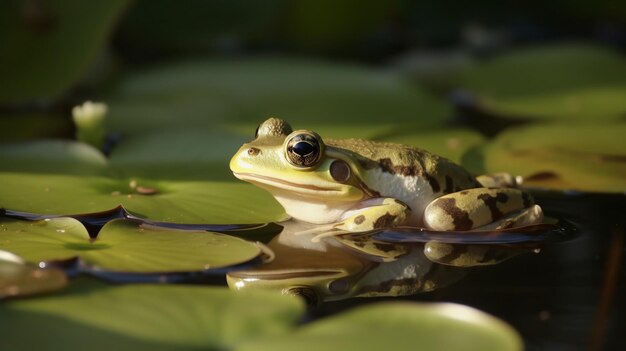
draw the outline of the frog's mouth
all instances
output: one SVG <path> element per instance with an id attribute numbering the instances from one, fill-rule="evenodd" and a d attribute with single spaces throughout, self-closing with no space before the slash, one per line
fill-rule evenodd
<path id="1" fill-rule="evenodd" d="M 239 179 L 258 184 L 262 186 L 269 186 L 275 188 L 286 190 L 290 190 L 298 192 L 312 193 L 327 192 L 341 192 L 338 188 L 325 187 L 309 184 L 301 184 L 290 182 L 285 180 L 272 177 L 255 174 L 232 172 Z"/>

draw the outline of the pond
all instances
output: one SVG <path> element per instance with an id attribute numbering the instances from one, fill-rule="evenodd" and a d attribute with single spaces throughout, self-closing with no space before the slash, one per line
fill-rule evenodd
<path id="1" fill-rule="evenodd" d="M 503 27 L 481 26 L 460 3 L 445 11 L 438 5 L 391 1 L 370 6 L 363 2 L 268 1 L 260 4 L 190 1 L 184 7 L 157 1 L 48 2 L 33 0 L 0 3 L 0 41 L 7 44 L 0 63 L 0 113 L 0 349 L 187 350 L 451 349 L 456 350 L 616 350 L 626 348 L 626 265 L 625 261 L 626 199 L 626 66 L 623 28 L 616 25 L 580 23 L 574 14 L 599 15 L 572 5 L 568 12 L 535 3 L 540 13 L 557 12 L 576 26 L 576 36 L 518 22 L 533 13 L 498 7 L 505 16 L 478 1 L 470 5 L 509 23 Z M 516 175 L 490 186 L 475 176 L 501 172 Z M 451 230 L 418 229 L 427 213 Z M 302 178 L 309 182 L 303 188 L 320 197 L 303 196 L 291 187 Z M 255 163 L 229 161 L 236 154 L 257 158 Z M 272 117 L 286 119 L 287 123 L 256 126 Z M 255 172 L 266 166 L 279 177 Z M 544 212 L 540 218 L 526 190 Z M 398 179 L 417 180 L 394 189 Z M 469 233 L 476 220 L 487 226 Z M 464 203 L 463 192 L 479 195 Z M 247 184 L 253 174 L 266 181 Z M 267 182 L 283 186 L 278 193 Z"/>

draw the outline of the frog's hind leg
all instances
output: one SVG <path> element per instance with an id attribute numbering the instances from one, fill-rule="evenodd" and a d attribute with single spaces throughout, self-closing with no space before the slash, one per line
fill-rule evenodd
<path id="1" fill-rule="evenodd" d="M 427 206 L 424 213 L 424 223 L 429 228 L 440 231 L 469 231 L 489 225 L 503 228 L 538 223 L 542 222 L 543 216 L 541 209 L 534 205 L 532 197 L 527 193 L 518 189 L 510 188 L 475 188 L 449 194 L 436 199 Z"/>

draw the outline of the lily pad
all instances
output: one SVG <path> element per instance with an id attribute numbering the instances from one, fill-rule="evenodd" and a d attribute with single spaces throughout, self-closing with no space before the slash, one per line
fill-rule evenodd
<path id="1" fill-rule="evenodd" d="M 189 224 L 242 224 L 278 221 L 287 218 L 281 206 L 266 192 L 241 182 L 207 181 L 224 179 L 235 180 L 228 169 L 228 160 L 245 139 L 227 133 L 176 131 L 140 137 L 122 144 L 108 160 L 99 151 L 88 145 L 78 142 L 53 140 L 1 145 L 0 151 L 3 161 L 0 165 L 0 177 L 5 185 L 0 190 L 0 207 L 16 211 L 53 215 L 74 215 L 111 210 L 121 205 L 137 216 L 156 221 Z"/>
<path id="2" fill-rule="evenodd" d="M 146 71 L 127 78 L 118 84 L 113 95 L 108 99 L 111 113 L 108 123 L 112 130 L 130 133 L 179 128 L 212 128 L 216 122 L 229 123 L 251 121 L 257 124 L 272 114 L 287 120 L 294 124 L 321 123 L 358 123 L 388 121 L 409 121 L 423 125 L 437 124 L 450 113 L 450 108 L 440 99 L 431 96 L 394 74 L 355 66 L 276 58 L 234 61 L 206 61 L 184 62 Z"/>
<path id="3" fill-rule="evenodd" d="M 397 303 L 381 303 L 355 309 L 351 311 L 306 325 L 287 335 L 269 337 L 247 343 L 237 350 L 318 350 L 323 349 L 352 350 L 522 350 L 523 345 L 520 336 L 507 324 L 491 316 L 470 307 L 454 304 L 433 304 Z"/>
<path id="4" fill-rule="evenodd" d="M 26 350 L 49 349 L 51 345 L 61 346 L 66 349 L 114 350 L 172 350 L 231 349 L 242 342 L 262 336 L 280 334 L 291 328 L 303 312 L 303 304 L 295 298 L 266 292 L 235 294 L 225 288 L 177 285 L 131 285 L 110 287 L 99 283 L 82 281 L 74 284 L 65 294 L 46 297 L 13 301 L 0 305 L 0 337 L 4 348 L 12 350 Z"/>
<path id="5" fill-rule="evenodd" d="M 484 164 L 487 172 L 505 171 L 525 177 L 524 185 L 560 189 L 571 189 L 604 192 L 626 192 L 626 151 L 623 140 L 626 130 L 626 123 L 589 124 L 554 124 L 530 126 L 511 129 L 501 134 L 481 149 Z"/>
<path id="6" fill-rule="evenodd" d="M 53 1 L 39 2 L 8 1 L 0 3 L 0 39 L 3 53 L 0 57 L 0 76 L 4 77 L 0 93 L 0 103 L 19 103 L 31 100 L 54 98 L 61 94 L 83 77 L 99 53 L 117 18 L 129 1 L 125 0 L 84 2 L 74 1 Z"/>
<path id="7" fill-rule="evenodd" d="M 217 224 L 234 223 L 243 224 L 279 221 L 286 218 L 283 208 L 266 192 L 251 185 L 241 183 L 188 181 L 182 182 L 129 179 L 120 180 L 103 177 L 82 177 L 66 175 L 52 175 L 17 173 L 0 173 L 0 208 L 33 213 L 58 215 L 63 214 L 81 214 L 105 211 L 115 208 L 121 205 L 136 216 L 156 221 L 186 224 Z"/>
<path id="8" fill-rule="evenodd" d="M 60 289 L 66 285 L 67 281 L 65 274 L 60 270 L 53 268 L 42 269 L 36 266 L 25 264 L 21 258 L 9 252 L 0 250 L 0 299 L 10 297 L 23 296 L 43 293 Z"/>
<path id="9" fill-rule="evenodd" d="M 2 161 L 0 164 L 0 171 L 17 172 L 64 174 L 89 175 L 95 175 L 103 173 L 108 163 L 106 157 L 98 150 L 87 144 L 66 140 L 38 140 L 34 141 L 6 144 L 0 144 L 0 158 Z"/>
<path id="10" fill-rule="evenodd" d="M 617 53 L 600 47 L 578 43 L 565 43 L 557 45 L 534 47 L 512 51 L 479 64 L 463 73 L 459 83 L 460 87 L 468 90 L 479 98 L 478 102 L 482 107 L 503 117 L 519 117 L 556 120 L 577 120 L 620 119 L 626 112 L 626 60 Z"/>
<path id="11" fill-rule="evenodd" d="M 246 136 L 236 135 L 227 131 L 216 128 L 209 130 L 199 130 L 187 129 L 171 131 L 164 131 L 135 136 L 117 146 L 110 157 L 110 173 L 118 177 L 137 177 L 158 179 L 197 180 L 234 180 L 228 165 L 230 159 L 242 144 L 252 139 L 256 125 L 249 130 Z"/>
<path id="12" fill-rule="evenodd" d="M 63 260 L 79 257 L 83 262 L 107 271 L 138 273 L 185 272 L 228 267 L 252 260 L 260 254 L 260 249 L 256 244 L 231 236 L 203 231 L 181 230 L 151 226 L 128 220 L 113 220 L 104 225 L 96 239 L 91 239 L 85 227 L 77 220 L 70 218 L 57 218 L 33 222 L 4 219 L 0 220 L 0 248 L 18 255 L 28 262 L 34 263 Z"/>
<path id="13" fill-rule="evenodd" d="M 468 129 L 448 129 L 444 130 L 433 130 L 426 132 L 404 134 L 382 138 L 382 140 L 392 142 L 409 145 L 423 149 L 433 153 L 447 158 L 455 162 L 460 163 L 463 155 L 471 148 L 480 145 L 485 141 L 485 137 L 475 131 Z"/>

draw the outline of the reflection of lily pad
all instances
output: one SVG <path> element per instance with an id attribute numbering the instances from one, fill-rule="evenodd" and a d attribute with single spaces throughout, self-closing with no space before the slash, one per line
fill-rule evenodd
<path id="1" fill-rule="evenodd" d="M 0 250 L 0 299 L 8 297 L 31 295 L 56 290 L 65 286 L 67 282 L 66 276 L 62 271 L 52 268 L 42 269 L 36 266 L 26 264 L 22 262 L 21 258 L 6 251 Z"/>
<path id="2" fill-rule="evenodd" d="M 467 129 L 450 129 L 448 130 L 433 130 L 426 132 L 407 134 L 383 138 L 384 141 L 388 141 L 398 143 L 409 145 L 423 149 L 433 153 L 447 158 L 455 162 L 459 163 L 462 157 L 467 150 L 482 143 L 485 138 L 480 134 L 474 131 Z"/>
<path id="3" fill-rule="evenodd" d="M 53 98 L 62 93 L 83 76 L 99 53 L 104 42 L 117 17 L 129 1 L 124 0 L 86 1 L 9 1 L 0 3 L 0 40 L 3 44 L 3 52 L 0 56 L 0 75 L 3 80 L 0 90 L 0 103 L 13 103 L 44 98 Z"/>
<path id="4" fill-rule="evenodd" d="M 176 285 L 133 285 L 110 287 L 100 284 L 83 282 L 74 285 L 66 294 L 11 302 L 0 305 L 0 337 L 3 347 L 9 350 L 40 350 L 49 349 L 51 345 L 58 345 L 69 350 L 170 350 L 231 349 L 241 342 L 261 336 L 278 334 L 290 328 L 303 311 L 303 304 L 295 298 L 263 292 L 244 294 L 234 294 L 226 288 Z"/>
<path id="5" fill-rule="evenodd" d="M 397 350 L 412 349 L 435 350 L 522 350 L 522 341 L 518 334 L 504 322 L 472 308 L 453 304 L 435 304 L 425 305 L 406 303 L 382 303 L 356 309 L 352 311 L 309 324 L 287 335 L 276 336 L 245 344 L 240 350 Z"/>
<path id="6" fill-rule="evenodd" d="M 525 186 L 536 186 L 560 189 L 574 189 L 592 191 L 609 191 L 622 192 L 626 190 L 626 152 L 623 139 L 626 134 L 626 122 L 615 124 L 571 125 L 539 125 L 512 129 L 501 134 L 481 150 L 485 167 L 488 172 L 505 171 L 525 176 Z"/>
<path id="7" fill-rule="evenodd" d="M 73 218 L 56 218 L 42 221 L 31 222 L 5 219 L 1 221 L 0 248 L 18 255 L 28 262 L 53 261 L 80 257 L 82 261 L 108 271 L 142 273 L 198 271 L 213 268 L 222 268 L 246 262 L 258 256 L 260 252 L 259 247 L 253 243 L 231 236 L 203 231 L 188 231 L 153 227 L 126 220 L 115 220 L 109 222 L 102 228 L 96 240 L 91 240 L 84 226 Z"/>
<path id="8" fill-rule="evenodd" d="M 626 61 L 619 54 L 594 46 L 578 44 L 562 44 L 553 46 L 538 47 L 510 52 L 478 65 L 464 73 L 460 80 L 461 87 L 468 90 L 479 97 L 479 103 L 488 110 L 506 116 L 520 116 L 532 118 L 559 119 L 618 119 L 626 113 Z"/>
<path id="9" fill-rule="evenodd" d="M 107 122 L 113 129 L 125 132 L 143 132 L 149 130 L 180 128 L 212 128 L 216 122 L 230 123 L 248 121 L 259 123 L 270 115 L 275 115 L 294 123 L 324 122 L 361 123 L 372 121 L 408 121 L 429 124 L 437 123 L 448 114 L 449 109 L 444 102 L 430 96 L 393 74 L 371 70 L 356 66 L 337 65 L 281 59 L 259 59 L 235 62 L 225 61 L 187 62 L 140 73 L 125 79 L 118 85 L 114 95 L 109 99 L 111 115 Z"/>

